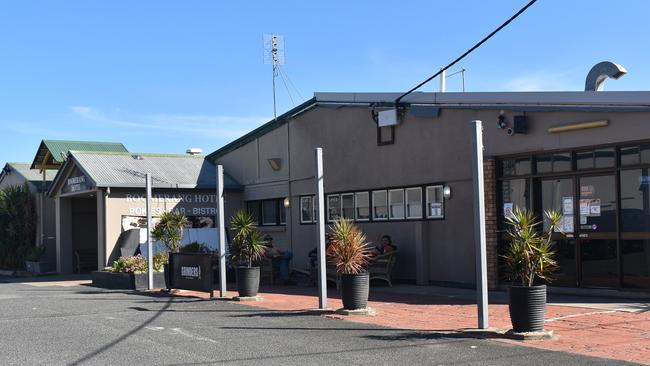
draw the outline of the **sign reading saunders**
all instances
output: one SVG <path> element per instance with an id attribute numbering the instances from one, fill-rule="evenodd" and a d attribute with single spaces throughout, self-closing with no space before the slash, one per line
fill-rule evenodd
<path id="1" fill-rule="evenodd" d="M 182 289 L 209 292 L 211 297 L 213 297 L 214 282 L 212 265 L 213 261 L 213 255 L 202 253 L 170 253 L 169 260 L 169 267 L 171 271 L 169 275 L 170 280 L 169 289 Z"/>

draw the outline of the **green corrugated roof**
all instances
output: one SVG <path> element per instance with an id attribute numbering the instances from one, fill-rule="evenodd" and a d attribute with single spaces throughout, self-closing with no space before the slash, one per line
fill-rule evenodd
<path id="1" fill-rule="evenodd" d="M 85 151 L 108 152 L 129 152 L 122 143 L 112 142 L 79 141 L 59 140 L 42 140 L 31 167 L 33 169 L 41 168 L 40 167 L 49 151 L 49 157 L 45 165 L 61 165 L 65 159 L 69 151 Z"/>

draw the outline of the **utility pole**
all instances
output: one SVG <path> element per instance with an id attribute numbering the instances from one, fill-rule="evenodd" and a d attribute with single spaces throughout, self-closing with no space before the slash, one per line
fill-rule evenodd
<path id="1" fill-rule="evenodd" d="M 146 173 L 146 217 L 147 243 L 148 277 L 148 289 L 151 290 L 154 288 L 153 261 L 153 257 L 152 228 L 152 181 L 150 173 Z"/>
<path id="2" fill-rule="evenodd" d="M 224 190 L 224 171 L 222 165 L 217 165 L 217 188 L 218 210 L 218 231 L 219 235 L 218 239 L 219 245 L 219 268 L 220 290 L 220 297 L 225 297 L 227 292 L 226 271 L 226 256 L 225 237 Z"/>
<path id="3" fill-rule="evenodd" d="M 482 121 L 478 120 L 472 121 L 473 149 L 473 153 L 472 157 L 473 163 L 474 207 L 474 218 L 476 271 L 477 304 L 478 306 L 478 329 L 485 329 L 489 328 L 488 311 L 487 264 L 486 253 L 486 237 L 485 214 L 484 182 L 483 161 L 483 138 Z"/>
<path id="4" fill-rule="evenodd" d="M 326 271 L 325 224 L 324 184 L 323 177 L 323 161 L 322 148 L 315 148 L 316 173 L 315 178 L 316 203 L 318 207 L 317 225 L 318 241 L 318 268 L 319 304 L 319 309 L 327 309 L 327 294 Z"/>

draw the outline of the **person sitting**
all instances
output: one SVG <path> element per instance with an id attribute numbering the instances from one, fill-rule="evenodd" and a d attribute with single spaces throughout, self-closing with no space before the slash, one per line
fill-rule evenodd
<path id="1" fill-rule="evenodd" d="M 273 243 L 273 239 L 270 235 L 266 235 L 264 239 L 266 243 L 265 257 L 271 259 L 272 264 L 274 268 L 279 268 L 280 276 L 283 281 L 285 285 L 295 285 L 296 283 L 290 280 L 289 263 L 293 256 L 292 252 L 288 250 L 284 251 L 274 247 Z"/>
<path id="2" fill-rule="evenodd" d="M 381 238 L 380 245 L 378 246 L 374 246 L 376 247 L 371 250 L 371 256 L 377 256 L 385 254 L 396 251 L 397 249 L 395 245 L 393 245 L 391 237 L 388 235 L 383 235 Z"/>

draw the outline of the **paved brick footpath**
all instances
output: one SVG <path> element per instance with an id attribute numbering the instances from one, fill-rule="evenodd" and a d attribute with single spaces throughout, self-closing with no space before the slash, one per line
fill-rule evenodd
<path id="1" fill-rule="evenodd" d="M 517 341 L 495 335 L 495 340 L 545 349 L 641 363 L 650 365 L 650 311 L 631 312 L 584 307 L 549 305 L 547 309 L 547 329 L 554 331 L 556 338 L 551 340 Z M 362 323 L 381 325 L 400 329 L 431 332 L 455 333 L 476 327 L 477 306 L 461 297 L 400 293 L 375 292 L 371 291 L 369 306 L 376 310 L 377 316 L 345 316 L 330 314 L 324 316 Z M 260 290 L 261 301 L 246 302 L 246 305 L 268 309 L 288 311 L 304 311 L 318 308 L 317 290 L 313 288 L 295 287 L 267 287 Z M 489 307 L 490 327 L 500 329 L 508 329 L 510 325 L 507 304 L 491 304 Z M 329 289 L 328 306 L 333 309 L 341 308 L 342 304 L 335 289 Z M 208 294 L 188 291 L 173 291 L 179 295 L 208 297 Z M 236 292 L 229 292 L 227 296 L 236 296 Z"/>

